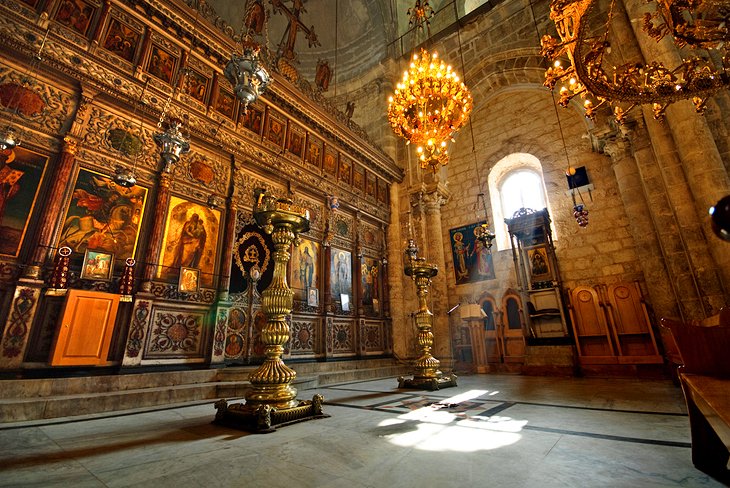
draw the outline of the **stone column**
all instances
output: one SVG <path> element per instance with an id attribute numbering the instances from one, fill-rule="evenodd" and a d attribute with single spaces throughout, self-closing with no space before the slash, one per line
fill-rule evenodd
<path id="1" fill-rule="evenodd" d="M 440 358 L 446 370 L 451 370 L 453 366 L 453 354 L 451 344 L 451 335 L 447 313 L 448 296 L 443 235 L 441 216 L 441 208 L 450 199 L 450 194 L 444 186 L 437 182 L 425 188 L 423 196 L 425 219 L 425 242 L 421 249 L 427 261 L 436 265 L 440 271 L 433 279 L 431 289 L 433 299 L 431 307 L 434 315 L 433 332 L 435 337 L 434 356 Z"/>
<path id="2" fill-rule="evenodd" d="M 166 213 L 170 198 L 170 191 L 171 173 L 161 172 L 152 220 L 152 227 L 149 234 L 149 239 L 147 243 L 146 263 L 143 276 L 143 282 L 140 291 L 147 292 L 151 291 L 151 281 L 155 275 L 156 270 L 160 255 L 160 247 L 166 220 Z"/>
<path id="3" fill-rule="evenodd" d="M 323 343 L 321 352 L 325 358 L 330 358 L 333 354 L 333 326 L 332 322 L 334 313 L 334 304 L 331 289 L 331 242 L 332 236 L 330 223 L 327 222 L 325 230 L 325 237 L 323 241 L 323 252 L 324 258 L 322 295 L 321 299 L 323 312 L 322 335 Z"/>
<path id="4" fill-rule="evenodd" d="M 711 236 L 710 219 L 707 210 L 720 199 L 730 193 L 730 179 L 709 128 L 705 119 L 695 113 L 694 107 L 691 101 L 685 100 L 671 105 L 667 110 L 666 121 L 676 146 L 677 152 L 686 176 L 694 205 L 705 235 Z M 658 43 L 642 31 L 643 15 L 654 8 L 642 3 L 624 0 L 624 5 L 641 51 L 645 60 L 662 62 L 667 68 L 672 69 L 680 64 L 681 58 L 679 51 L 671 40 L 671 36 L 667 36 Z M 713 262 L 713 269 L 721 276 L 723 293 L 727 298 L 727 285 L 730 285 L 730 255 L 722 245 L 708 245 Z M 712 304 L 712 309 L 716 308 L 718 304 Z"/>
<path id="5" fill-rule="evenodd" d="M 656 232 L 652 216 L 652 210 L 647 202 L 643 187 L 643 179 L 632 153 L 631 139 L 620 134 L 609 139 L 604 146 L 604 152 L 610 156 L 620 195 L 629 219 L 630 229 L 647 286 L 651 303 L 658 316 L 677 316 L 678 310 L 677 304 L 682 298 L 677 295 L 674 283 L 667 272 L 664 258 L 664 251 Z M 642 146 L 646 147 L 648 142 L 644 139 Z M 689 298 L 693 298 L 697 294 L 691 294 Z"/>
<path id="6" fill-rule="evenodd" d="M 384 292 L 388 295 L 390 303 L 401 304 L 392 308 L 390 328 L 391 346 L 393 353 L 397 358 L 404 358 L 408 357 L 415 341 L 415 330 L 408 314 L 412 311 L 405 306 L 405 291 L 404 284 L 412 286 L 412 280 L 404 276 L 403 272 L 404 266 L 403 258 L 407 232 L 407 223 L 402 220 L 402 208 L 408 208 L 407 197 L 401 197 L 401 185 L 393 184 L 390 188 L 390 202 L 391 224 L 387 229 L 386 248 L 388 262 L 387 273 L 383 273 L 384 282 L 386 282 L 388 290 Z M 412 293 L 411 288 L 408 293 Z"/>

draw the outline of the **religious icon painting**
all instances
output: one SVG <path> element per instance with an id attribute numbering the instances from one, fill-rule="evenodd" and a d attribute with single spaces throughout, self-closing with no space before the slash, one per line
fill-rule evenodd
<path id="1" fill-rule="evenodd" d="M 89 2 L 82 0 L 61 0 L 54 16 L 54 20 L 60 24 L 72 29 L 80 34 L 84 36 L 88 33 L 90 24 L 98 7 Z"/>
<path id="2" fill-rule="evenodd" d="M 388 203 L 388 186 L 386 182 L 381 179 L 377 179 L 377 199 L 382 203 Z"/>
<path id="3" fill-rule="evenodd" d="M 180 268 L 178 284 L 178 291 L 182 293 L 197 293 L 199 289 L 200 273 L 200 269 L 194 268 L 183 267 Z"/>
<path id="4" fill-rule="evenodd" d="M 213 287 L 221 212 L 204 205 L 182 199 L 176 196 L 172 196 L 169 204 L 165 229 L 163 236 L 160 261 L 156 277 L 170 281 L 178 280 L 182 267 L 199 269 L 199 286 Z"/>
<path id="5" fill-rule="evenodd" d="M 235 103 L 235 99 L 232 93 L 228 91 L 223 89 L 219 89 L 214 106 L 215 110 L 222 115 L 231 119 L 235 118 L 234 117 Z"/>
<path id="6" fill-rule="evenodd" d="M 377 182 L 376 181 L 376 176 L 373 174 L 368 172 L 366 182 L 366 194 L 371 197 L 376 198 L 377 189 L 376 186 Z"/>
<path id="7" fill-rule="evenodd" d="M 121 258 L 134 257 L 147 194 L 147 189 L 139 185 L 129 188 L 119 186 L 109 177 L 82 167 L 78 172 L 69 203 L 65 215 L 57 247 L 69 246 L 74 252 L 82 253 L 88 248 L 113 254 Z"/>
<path id="8" fill-rule="evenodd" d="M 273 260 L 274 246 L 270 235 L 264 233 L 258 225 L 253 222 L 244 226 L 237 234 L 233 247 L 233 261 L 230 274 L 230 292 L 234 294 L 253 290 L 250 286 L 253 282 L 260 293 L 270 284 L 273 274 Z"/>
<path id="9" fill-rule="evenodd" d="M 48 158 L 20 147 L 0 152 L 0 162 L 5 163 L 0 170 L 0 255 L 17 257 L 19 253 L 30 222 L 30 218 L 36 203 L 42 179 L 46 169 Z"/>
<path id="10" fill-rule="evenodd" d="M 166 83 L 171 84 L 176 67 L 178 58 L 168 51 L 158 45 L 153 43 L 151 49 L 150 58 L 148 62 L 147 71 L 154 76 Z"/>
<path id="11" fill-rule="evenodd" d="M 249 105 L 248 109 L 245 113 L 241 110 L 241 122 L 245 128 L 255 133 L 260 136 L 262 132 L 263 124 L 263 110 L 253 106 Z"/>
<path id="12" fill-rule="evenodd" d="M 357 190 L 361 192 L 365 192 L 365 172 L 363 168 L 357 165 L 354 165 L 353 172 L 353 187 Z"/>
<path id="13" fill-rule="evenodd" d="M 114 262 L 114 255 L 110 253 L 99 251 L 95 251 L 87 249 L 84 256 L 80 277 L 84 279 L 100 280 L 107 281 L 111 280 Z"/>
<path id="14" fill-rule="evenodd" d="M 380 279 L 379 260 L 371 257 L 363 257 L 361 267 L 361 283 L 362 293 L 361 302 L 364 312 L 368 315 L 378 315 L 379 310 L 378 301 L 380 297 Z"/>
<path id="15" fill-rule="evenodd" d="M 284 142 L 285 134 L 285 122 L 284 120 L 273 115 L 271 111 L 269 111 L 267 119 L 267 123 L 266 138 L 267 139 L 278 146 L 283 146 Z"/>
<path id="16" fill-rule="evenodd" d="M 319 305 L 319 298 L 318 289 L 316 288 L 309 288 L 307 291 L 307 305 L 313 307 L 318 307 Z"/>
<path id="17" fill-rule="evenodd" d="M 338 179 L 350 185 L 351 180 L 352 162 L 343 156 L 340 160 Z"/>
<path id="18" fill-rule="evenodd" d="M 534 283 L 535 282 L 551 280 L 552 276 L 547 253 L 547 250 L 545 246 L 537 246 L 533 247 L 527 248 L 525 250 L 527 254 L 527 266 L 530 272 L 530 281 Z"/>
<path id="19" fill-rule="evenodd" d="M 205 104 L 210 81 L 208 77 L 193 69 L 189 69 L 185 77 L 183 89 L 186 94 L 198 101 Z"/>
<path id="20" fill-rule="evenodd" d="M 348 295 L 352 295 L 352 257 L 351 252 L 332 248 L 330 263 L 330 273 L 331 293 L 337 300 L 343 294 Z"/>
<path id="21" fill-rule="evenodd" d="M 450 241 L 454 266 L 456 285 L 494 279 L 495 276 L 491 253 L 476 237 L 482 222 L 479 222 L 452 229 L 450 229 Z"/>
<path id="22" fill-rule="evenodd" d="M 133 62 L 134 56 L 141 37 L 141 33 L 125 23 L 115 18 L 111 18 L 107 32 L 102 42 L 102 46 L 107 50 L 129 62 Z"/>
<path id="23" fill-rule="evenodd" d="M 299 244 L 294 248 L 290 262 L 291 286 L 296 298 L 303 301 L 307 298 L 306 294 L 308 289 L 319 287 L 319 269 L 320 247 L 319 243 L 302 237 Z"/>
<path id="24" fill-rule="evenodd" d="M 325 173 L 336 177 L 337 171 L 337 161 L 338 157 L 337 153 L 334 149 L 327 146 L 325 149 L 323 168 Z"/>
<path id="25" fill-rule="evenodd" d="M 301 159 L 303 155 L 304 145 L 304 132 L 292 126 L 289 131 L 289 139 L 287 147 L 288 151 L 293 154 L 299 159 Z"/>
<path id="26" fill-rule="evenodd" d="M 321 167 L 322 154 L 323 150 L 323 143 L 318 139 L 310 134 L 307 145 L 307 150 L 305 155 L 305 159 L 307 163 L 311 164 L 317 167 Z"/>

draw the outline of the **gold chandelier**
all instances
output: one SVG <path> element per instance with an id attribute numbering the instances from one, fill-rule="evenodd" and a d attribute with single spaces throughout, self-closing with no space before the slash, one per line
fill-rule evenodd
<path id="1" fill-rule="evenodd" d="M 473 106 L 472 98 L 468 89 L 453 70 L 438 58 L 438 54 L 421 49 L 420 55 L 415 53 L 408 70 L 404 72 L 402 81 L 398 83 L 394 94 L 389 98 L 388 119 L 395 133 L 405 139 L 407 143 L 416 145 L 421 167 L 437 171 L 440 166 L 448 163 L 447 142 L 453 139 L 454 135 L 467 121 Z"/>
<path id="2" fill-rule="evenodd" d="M 643 63 L 629 63 L 609 68 L 603 67 L 610 52 L 610 43 L 607 39 L 616 0 L 611 3 L 604 35 L 588 38 L 587 17 L 596 0 L 552 0 L 550 17 L 555 23 L 560 39 L 547 35 L 541 38 L 542 54 L 555 63 L 545 72 L 545 85 L 552 90 L 558 81 L 568 82 L 560 90 L 559 104 L 564 107 L 577 95 L 584 99 L 585 115 L 593 120 L 598 109 L 606 105 L 610 106 L 617 121 L 623 123 L 628 112 L 637 105 L 651 104 L 655 119 L 662 120 L 668 105 L 680 100 L 691 99 L 698 113 L 703 113 L 708 98 L 720 90 L 730 86 L 730 55 L 726 52 L 730 38 L 730 8 L 728 0 L 656 0 L 658 10 L 644 15 L 643 30 L 657 41 L 670 34 L 676 46 L 687 51 L 706 50 L 701 54 L 685 57 L 677 67 L 667 67 L 657 61 Z M 570 66 L 564 67 L 559 58 L 568 58 Z"/>

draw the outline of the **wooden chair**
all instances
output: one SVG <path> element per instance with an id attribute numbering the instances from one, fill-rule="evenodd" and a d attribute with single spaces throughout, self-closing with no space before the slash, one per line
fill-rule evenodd
<path id="1" fill-rule="evenodd" d="M 654 334 L 644 300 L 637 282 L 632 284 L 620 283 L 599 286 L 599 292 L 606 306 L 608 320 L 617 347 L 618 359 L 619 364 L 661 364 L 663 359 L 659 352 Z"/>
<path id="2" fill-rule="evenodd" d="M 569 309 L 580 364 L 616 364 L 618 361 L 605 318 L 604 305 L 595 289 L 587 286 L 578 286 L 568 291 L 570 300 Z"/>

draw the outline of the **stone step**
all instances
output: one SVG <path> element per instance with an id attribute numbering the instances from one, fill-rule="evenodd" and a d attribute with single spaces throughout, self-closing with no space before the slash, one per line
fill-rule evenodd
<path id="1" fill-rule="evenodd" d="M 180 405 L 214 401 L 220 398 L 232 399 L 243 398 L 251 386 L 247 378 L 258 366 L 247 366 L 212 370 L 195 370 L 64 378 L 14 380 L 0 380 L 0 428 L 13 426 L 19 423 L 64 418 L 74 418 L 144 409 L 167 408 L 171 405 Z M 372 360 L 338 361 L 323 363 L 294 363 L 298 375 L 291 386 L 301 391 L 325 385 L 406 374 L 408 368 L 397 363 L 392 359 L 376 359 Z"/>

